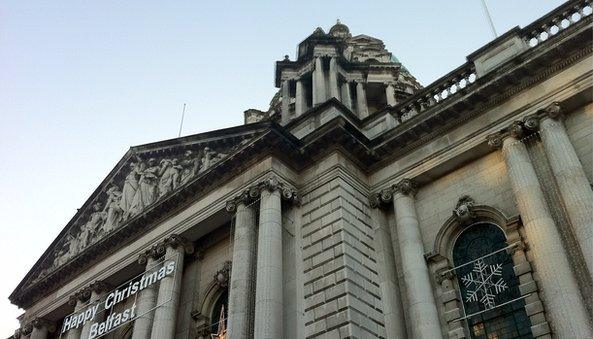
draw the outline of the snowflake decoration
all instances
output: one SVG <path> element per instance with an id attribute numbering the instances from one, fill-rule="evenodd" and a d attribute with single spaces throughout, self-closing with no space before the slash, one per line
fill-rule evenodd
<path id="1" fill-rule="evenodd" d="M 486 265 L 483 259 L 478 259 L 474 264 L 473 270 L 469 273 L 461 278 L 462 281 L 467 288 L 466 295 L 466 302 L 477 302 L 478 300 L 484 305 L 486 309 L 491 309 L 495 307 L 494 299 L 496 295 L 508 289 L 508 286 L 502 277 L 502 264 L 490 265 Z M 499 279 L 494 282 L 494 281 L 497 277 Z M 469 288 L 473 285 L 473 289 Z"/>

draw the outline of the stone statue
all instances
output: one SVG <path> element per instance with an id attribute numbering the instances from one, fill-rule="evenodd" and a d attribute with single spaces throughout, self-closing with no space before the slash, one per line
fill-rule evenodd
<path id="1" fill-rule="evenodd" d="M 78 253 L 79 247 L 79 241 L 77 237 L 71 233 L 67 233 L 66 237 L 67 241 L 68 251 L 61 256 L 61 259 L 63 259 L 62 263 L 73 257 Z"/>
<path id="2" fill-rule="evenodd" d="M 161 162 L 160 178 L 159 185 L 159 198 L 169 193 L 175 189 L 179 186 L 182 168 L 178 163 L 178 159 L 163 159 Z"/>
<path id="3" fill-rule="evenodd" d="M 122 194 L 116 186 L 111 186 L 107 191 L 108 196 L 106 204 L 103 212 L 105 216 L 105 222 L 102 228 L 102 232 L 107 233 L 118 227 L 122 220 L 123 211 L 121 208 L 121 202 Z"/>
<path id="4" fill-rule="evenodd" d="M 141 171 L 140 164 L 134 163 L 130 163 L 130 173 L 126 176 L 123 187 L 120 204 L 121 209 L 123 212 L 123 219 L 127 219 L 129 215 L 129 211 L 131 207 L 137 190 L 139 186 L 138 179 Z"/>
<path id="5" fill-rule="evenodd" d="M 101 227 L 105 220 L 105 216 L 103 211 L 101 209 L 102 205 L 100 202 L 93 205 L 94 212 L 90 214 L 89 220 L 82 226 L 78 235 L 78 250 L 81 251 L 91 243 L 95 234 Z"/>
<path id="6" fill-rule="evenodd" d="M 218 152 L 211 150 L 209 147 L 205 147 L 201 158 L 201 165 L 200 172 L 204 171 L 223 158 L 227 154 L 219 153 Z"/>
<path id="7" fill-rule="evenodd" d="M 160 169 L 156 163 L 156 159 L 150 158 L 147 162 L 147 168 L 140 172 L 139 187 L 135 195 L 131 206 L 129 212 L 130 215 L 136 215 L 143 211 L 145 207 L 150 205 L 157 199 L 157 190 L 158 176 Z"/>
<path id="8" fill-rule="evenodd" d="M 185 158 L 182 162 L 182 167 L 183 169 L 181 175 L 180 184 L 185 184 L 191 179 L 199 173 L 201 165 L 201 155 L 194 156 L 192 150 L 185 151 Z"/>

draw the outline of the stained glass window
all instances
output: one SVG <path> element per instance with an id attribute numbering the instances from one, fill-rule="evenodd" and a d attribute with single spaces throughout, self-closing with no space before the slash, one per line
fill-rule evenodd
<path id="1" fill-rule="evenodd" d="M 480 339 L 485 338 L 491 339 L 514 338 L 533 338 L 530 330 L 531 325 L 524 308 L 524 300 L 520 298 L 519 282 L 513 271 L 513 264 L 511 256 L 505 249 L 508 245 L 503 231 L 497 226 L 488 222 L 478 222 L 467 227 L 456 240 L 453 253 L 453 259 L 469 330 L 471 337 Z"/>

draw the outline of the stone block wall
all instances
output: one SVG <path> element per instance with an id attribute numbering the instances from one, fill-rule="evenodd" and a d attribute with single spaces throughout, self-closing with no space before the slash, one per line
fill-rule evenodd
<path id="1" fill-rule="evenodd" d="M 368 202 L 368 194 L 363 187 L 342 172 L 336 171 L 334 176 L 325 180 L 318 180 L 319 184 L 304 192 L 302 210 L 302 227 L 301 231 L 303 251 L 303 257 L 305 312 L 305 338 L 321 338 L 352 337 L 361 338 L 386 337 L 382 312 L 376 255 L 373 248 L 373 230 L 371 226 Z"/>
<path id="2" fill-rule="evenodd" d="M 519 214 L 518 213 L 503 158 L 501 152 L 493 152 L 423 186 L 419 189 L 416 195 L 416 206 L 425 252 L 432 251 L 436 236 L 442 225 L 451 215 L 459 198 L 464 195 L 470 195 L 479 205 L 488 205 L 500 210 L 508 217 Z"/>

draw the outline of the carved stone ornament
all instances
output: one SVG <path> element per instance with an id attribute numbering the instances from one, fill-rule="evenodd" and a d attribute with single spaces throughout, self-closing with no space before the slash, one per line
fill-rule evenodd
<path id="1" fill-rule="evenodd" d="M 475 218 L 475 214 L 473 209 L 475 202 L 470 196 L 464 194 L 458 201 L 453 212 L 453 214 L 459 223 L 464 226 L 470 223 Z"/>
<path id="2" fill-rule="evenodd" d="M 554 102 L 551 104 L 543 110 L 543 114 L 544 113 L 548 116 L 553 119 L 559 119 L 563 116 L 561 108 L 559 102 Z"/>
<path id="3" fill-rule="evenodd" d="M 435 281 L 440 285 L 442 285 L 448 281 L 449 283 L 455 278 L 455 274 L 454 270 L 451 270 L 448 266 L 440 269 L 435 272 Z"/>
<path id="4" fill-rule="evenodd" d="M 500 149 L 502 146 L 503 138 L 503 134 L 499 132 L 488 135 L 487 137 L 486 137 L 488 145 L 493 148 L 498 149 Z"/>
<path id="5" fill-rule="evenodd" d="M 528 130 L 534 132 L 538 130 L 539 126 L 539 120 L 537 115 L 531 115 L 523 119 L 523 126 Z"/>
<path id="6" fill-rule="evenodd" d="M 226 202 L 226 211 L 231 213 L 235 212 L 238 205 L 242 203 L 247 204 L 251 203 L 260 197 L 262 190 L 267 190 L 272 191 L 279 190 L 283 200 L 291 202 L 298 205 L 302 202 L 295 188 L 284 182 L 275 176 L 270 176 L 262 181 L 247 188 L 240 193 L 240 194 Z"/>
<path id="7" fill-rule="evenodd" d="M 169 149 L 157 152 L 153 150 L 133 153 L 126 164 L 120 166 L 118 171 L 113 175 L 109 184 L 105 185 L 101 191 L 94 196 L 88 207 L 78 213 L 63 239 L 60 239 L 52 253 L 44 263 L 39 274 L 29 284 L 34 284 L 43 279 L 58 268 L 70 261 L 88 247 L 96 243 L 101 239 L 121 228 L 127 221 L 144 212 L 147 208 L 170 194 L 219 162 L 237 147 L 243 146 L 242 144 L 223 147 L 215 150 L 202 144 L 195 144 L 189 149 L 185 148 Z"/>
<path id="8" fill-rule="evenodd" d="M 226 261 L 223 265 L 223 267 L 214 274 L 214 279 L 215 283 L 221 287 L 227 287 L 229 283 L 230 279 L 231 266 L 232 266 L 230 261 Z"/>
<path id="9" fill-rule="evenodd" d="M 508 128 L 510 136 L 514 137 L 514 138 L 518 139 L 522 138 L 525 134 L 525 130 L 521 121 L 514 121 Z"/>
<path id="10" fill-rule="evenodd" d="M 415 182 L 411 179 L 402 179 L 400 182 L 395 185 L 394 186 L 394 192 L 406 195 L 414 195 L 416 192 L 416 186 Z"/>

